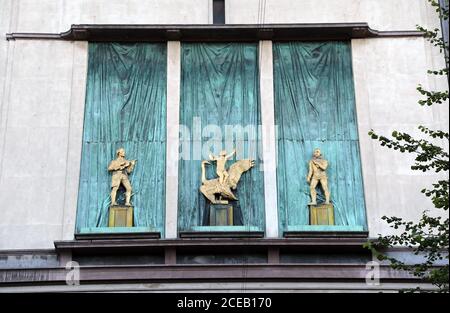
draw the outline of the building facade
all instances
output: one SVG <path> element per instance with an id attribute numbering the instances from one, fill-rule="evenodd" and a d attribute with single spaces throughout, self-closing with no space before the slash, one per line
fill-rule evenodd
<path id="1" fill-rule="evenodd" d="M 0 290 L 9 291 L 209 291 L 214 290 L 259 291 L 393 291 L 419 283 L 412 275 L 391 270 L 387 265 L 372 263 L 372 254 L 361 246 L 370 238 L 393 233 L 380 217 L 393 215 L 415 220 L 432 204 L 419 192 L 440 176 L 410 171 L 411 157 L 383 148 L 366 134 L 372 129 L 388 136 L 394 129 L 416 134 L 418 124 L 448 131 L 448 106 L 419 107 L 417 85 L 437 91 L 448 88 L 448 81 L 427 74 L 427 70 L 445 67 L 444 57 L 415 30 L 417 24 L 433 29 L 441 27 L 439 19 L 425 0 L 294 1 L 282 0 L 221 1 L 203 0 L 129 1 L 0 0 L 0 133 Z M 236 148 L 236 155 L 231 156 L 226 168 L 238 160 L 253 159 L 256 164 L 238 179 L 230 225 L 214 226 L 210 218 L 215 209 L 200 190 L 202 165 L 208 180 L 217 176 L 212 167 L 201 162 L 210 154 Z M 129 175 L 132 187 L 133 227 L 109 227 L 111 175 L 107 167 L 120 147 L 125 147 L 126 158 L 138 160 Z M 308 162 L 315 148 L 320 148 L 329 165 L 327 172 L 333 210 L 333 225 L 311 225 L 309 206 Z M 414 261 L 408 250 L 401 247 L 387 252 Z M 319 189 L 318 201 L 325 200 Z M 233 134 L 227 139 L 227 126 Z M 126 195 L 119 189 L 119 200 Z"/>

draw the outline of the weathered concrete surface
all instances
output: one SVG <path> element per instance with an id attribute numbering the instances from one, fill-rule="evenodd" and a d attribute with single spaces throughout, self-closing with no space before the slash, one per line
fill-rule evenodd
<path id="1" fill-rule="evenodd" d="M 274 127 L 275 121 L 274 96 L 273 77 L 273 50 L 272 41 L 260 41 L 259 52 L 261 102 L 261 115 L 263 134 L 263 145 L 264 186 L 265 208 L 265 218 L 266 230 L 265 235 L 268 237 L 279 237 L 280 233 L 278 226 L 277 193 L 276 164 L 276 136 Z"/>
<path id="2" fill-rule="evenodd" d="M 400 153 L 380 146 L 378 142 L 370 139 L 367 133 L 372 129 L 381 134 L 389 136 L 393 130 L 403 131 L 412 134 L 419 134 L 417 126 L 422 125 L 435 129 L 448 129 L 448 104 L 439 105 L 431 108 L 418 106 L 419 94 L 415 89 L 419 83 L 426 88 L 444 87 L 445 79 L 437 79 L 426 74 L 432 65 L 429 59 L 432 49 L 423 38 L 398 38 L 394 40 L 379 39 L 369 40 L 352 40 L 353 65 L 358 121 L 368 220 L 370 235 L 375 237 L 379 233 L 388 233 L 392 232 L 381 219 L 382 215 L 404 217 L 410 219 L 417 219 L 423 210 L 432 208 L 431 202 L 419 192 L 422 188 L 427 187 L 441 175 L 413 171 L 409 168 L 413 163 L 413 155 Z M 437 59 L 433 59 L 435 64 L 444 65 Z"/>
<path id="3" fill-rule="evenodd" d="M 169 41 L 167 45 L 167 122 L 166 164 L 166 190 L 171 191 L 166 193 L 165 231 L 166 238 L 177 238 L 178 234 L 177 230 L 178 210 L 178 188 L 179 136 L 179 123 L 180 101 L 181 61 L 181 43 L 178 41 Z"/>
<path id="4" fill-rule="evenodd" d="M 207 24 L 212 22 L 212 0 L 127 0 L 23 0 L 19 1 L 3 0 L 6 13 L 11 5 L 16 15 L 16 21 L 9 30 L 13 32 L 62 32 L 68 30 L 71 24 Z M 327 23 L 368 22 L 371 27 L 378 30 L 414 30 L 416 24 L 425 25 L 430 25 L 431 11 L 423 0 L 358 0 L 304 0 L 300 1 L 284 0 L 268 0 L 264 1 L 254 0 L 226 0 L 226 20 L 227 24 L 310 23 Z M 398 12 L 409 12 L 406 14 L 398 14 Z"/>
<path id="5" fill-rule="evenodd" d="M 254 0 L 226 0 L 226 22 L 230 24 L 259 24 L 282 23 L 334 23 L 367 22 L 371 28 L 378 30 L 415 30 L 415 24 L 428 25 L 429 17 L 426 12 L 426 1 L 420 0 L 357 0 L 304 0 L 300 1 L 284 0 L 268 0 L 264 1 Z"/>
<path id="6" fill-rule="evenodd" d="M 208 24 L 210 18 L 209 11 L 210 5 L 209 0 L 144 0 L 62 0 L 22 0 L 17 2 L 19 12 L 17 26 L 10 31 L 19 32 L 63 32 L 68 30 L 72 24 Z"/>
<path id="7" fill-rule="evenodd" d="M 21 286 L 2 287 L 0 292 L 61 292 L 148 292 L 160 292 L 177 293 L 184 292 L 188 293 L 219 292 L 236 292 L 241 293 L 244 291 L 248 293 L 256 293 L 265 292 L 270 293 L 277 292 L 296 293 L 309 292 L 320 293 L 324 292 L 373 293 L 397 293 L 400 288 L 411 289 L 417 287 L 417 284 L 382 283 L 377 285 L 369 285 L 365 283 L 356 282 L 344 283 L 339 282 L 335 283 L 325 282 L 320 283 L 314 282 L 283 282 L 271 281 L 251 282 L 246 280 L 229 283 L 230 282 L 209 282 L 205 283 L 201 282 L 185 283 L 151 283 L 141 284 L 137 283 L 117 284 L 91 284 L 69 285 Z M 421 288 L 427 289 L 432 287 L 430 285 L 420 284 Z"/>
<path id="8" fill-rule="evenodd" d="M 82 126 L 83 116 L 87 44 L 82 42 L 73 43 L 58 41 L 16 41 L 8 43 L 10 51 L 8 80 L 2 103 L 2 124 L 0 135 L 2 142 L 0 177 L 0 208 L 0 248 L 51 247 L 55 238 L 73 238 L 74 213 L 76 212 L 76 197 L 78 186 Z M 64 224 L 70 234 L 64 237 Z"/>

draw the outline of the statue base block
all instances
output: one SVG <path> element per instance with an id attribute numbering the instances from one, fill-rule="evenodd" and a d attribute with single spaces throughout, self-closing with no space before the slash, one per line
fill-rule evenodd
<path id="1" fill-rule="evenodd" d="M 229 204 L 211 204 L 210 207 L 210 226 L 232 226 L 233 224 L 233 206 Z"/>
<path id="2" fill-rule="evenodd" d="M 114 206 L 110 206 L 109 213 L 109 227 L 132 227 L 133 225 L 133 207 L 131 206 L 119 205 L 112 205 Z"/>
<path id="3" fill-rule="evenodd" d="M 309 215 L 310 225 L 334 225 L 334 208 L 332 204 L 323 204 L 311 205 L 310 203 L 309 208 Z"/>

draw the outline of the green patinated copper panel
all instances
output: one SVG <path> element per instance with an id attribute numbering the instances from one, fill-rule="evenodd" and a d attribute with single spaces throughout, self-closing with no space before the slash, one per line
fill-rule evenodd
<path id="1" fill-rule="evenodd" d="M 329 161 L 327 172 L 331 198 L 334 208 L 335 226 L 352 226 L 366 230 L 366 217 L 356 116 L 354 90 L 351 60 L 350 42 L 287 42 L 273 44 L 274 66 L 275 118 L 278 129 L 277 156 L 278 156 L 277 171 L 278 201 L 280 230 L 287 230 L 288 226 L 309 225 L 308 206 L 310 200 L 309 187 L 306 181 L 309 161 L 315 148 L 320 148 L 325 159 Z M 323 195 L 319 193 L 319 203 L 323 201 Z"/>
<path id="2" fill-rule="evenodd" d="M 110 203 L 111 176 L 107 169 L 110 161 L 115 158 L 117 148 L 124 147 L 129 159 L 137 159 L 137 163 L 130 177 L 133 188 L 132 202 L 134 207 L 134 226 L 147 228 L 151 227 L 164 231 L 165 182 L 166 124 L 166 45 L 150 43 L 89 43 L 89 56 L 82 153 L 77 215 L 77 233 L 82 229 L 108 227 L 108 210 Z M 118 197 L 124 197 L 121 191 Z"/>
<path id="3" fill-rule="evenodd" d="M 234 220 L 233 225 L 239 225 L 249 227 L 256 227 L 260 230 L 264 228 L 264 192 L 263 173 L 260 169 L 259 157 L 261 148 L 259 141 L 259 134 L 250 139 L 246 136 L 242 141 L 234 140 L 229 146 L 225 141 L 225 136 L 218 138 L 212 138 L 208 133 L 204 136 L 197 136 L 196 127 L 202 131 L 207 124 L 217 126 L 224 135 L 226 125 L 251 126 L 257 127 L 260 123 L 259 81 L 258 64 L 258 43 L 183 43 L 181 51 L 181 87 L 180 124 L 190 131 L 190 138 L 179 138 L 189 147 L 188 158 L 183 155 L 179 163 L 178 226 L 180 230 L 191 230 L 196 226 L 208 225 L 207 199 L 198 191 L 201 184 L 201 158 L 207 158 L 207 153 L 201 153 L 200 148 L 209 149 L 207 143 L 216 142 L 229 152 L 235 147 L 240 145 L 243 149 L 242 158 L 256 158 L 256 166 L 242 175 L 235 193 L 239 201 L 230 201 L 234 208 L 233 216 Z M 207 179 L 215 178 L 214 166 L 207 166 Z M 227 163 L 227 167 L 233 163 L 239 155 L 239 154 Z M 218 154 L 217 150 L 211 152 Z"/>

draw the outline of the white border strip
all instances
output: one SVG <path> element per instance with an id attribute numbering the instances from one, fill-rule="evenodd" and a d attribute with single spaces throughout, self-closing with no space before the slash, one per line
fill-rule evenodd
<path id="1" fill-rule="evenodd" d="M 276 152 L 275 123 L 273 77 L 273 64 L 272 41 L 260 41 L 259 54 L 260 78 L 262 134 L 263 148 L 264 189 L 265 203 L 265 210 L 266 228 L 265 237 L 270 238 L 275 238 L 279 236 L 278 223 L 277 194 L 276 167 Z"/>
<path id="2" fill-rule="evenodd" d="M 178 41 L 167 41 L 167 108 L 166 112 L 167 122 L 166 163 L 166 199 L 165 222 L 165 238 L 177 238 L 177 225 L 178 203 L 178 171 L 179 137 L 179 118 L 181 68 L 180 59 L 181 43 Z"/>

